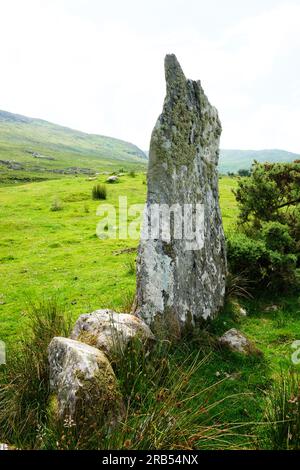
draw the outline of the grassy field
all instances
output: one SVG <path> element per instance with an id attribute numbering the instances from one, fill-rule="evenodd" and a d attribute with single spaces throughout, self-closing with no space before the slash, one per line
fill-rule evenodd
<path id="1" fill-rule="evenodd" d="M 128 196 L 128 203 L 144 203 L 146 193 L 145 174 L 141 173 L 133 177 L 128 175 L 121 177 L 119 184 L 109 185 L 107 201 L 94 201 L 91 197 L 92 188 L 95 182 L 83 177 L 72 177 L 56 180 L 0 188 L 1 213 L 0 272 L 0 339 L 12 345 L 26 329 L 28 302 L 40 298 L 58 297 L 66 306 L 74 320 L 81 314 L 100 308 L 110 308 L 126 312 L 132 301 L 135 289 L 134 254 L 120 251 L 137 246 L 137 242 L 128 240 L 100 240 L 96 235 L 96 228 L 99 218 L 95 213 L 100 204 L 110 203 L 116 205 L 119 195 Z M 214 348 L 193 379 L 204 389 L 222 380 L 222 383 L 213 387 L 208 394 L 208 403 L 218 403 L 214 409 L 216 423 L 243 423 L 229 440 L 229 445 L 255 448 L 259 446 L 257 436 L 264 412 L 266 398 L 271 384 L 278 379 L 282 368 L 286 370 L 291 367 L 292 342 L 300 338 L 300 303 L 297 297 L 271 298 L 267 296 L 254 300 L 246 300 L 240 303 L 247 309 L 248 315 L 242 318 L 237 315 L 233 305 L 227 305 L 220 317 L 207 326 L 208 334 L 219 335 L 232 327 L 236 327 L 249 336 L 264 353 L 262 358 L 244 357 Z M 232 190 L 237 180 L 223 176 L 220 180 L 220 197 L 225 231 L 234 230 L 237 216 L 237 208 Z M 193 351 L 201 350 L 206 338 L 204 334 L 193 342 Z M 266 307 L 273 304 L 278 305 L 278 311 L 267 312 Z M 61 210 L 52 211 L 53 200 L 57 202 Z M 104 182 L 104 176 L 98 176 L 98 182 Z M 183 360 L 181 355 L 177 361 Z"/>

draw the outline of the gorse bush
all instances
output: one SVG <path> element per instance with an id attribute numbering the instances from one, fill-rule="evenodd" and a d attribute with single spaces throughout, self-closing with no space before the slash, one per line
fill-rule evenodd
<path id="1" fill-rule="evenodd" d="M 267 230 L 264 235 L 259 239 L 253 239 L 242 233 L 232 234 L 227 237 L 227 255 L 230 272 L 234 274 L 243 274 L 248 280 L 252 288 L 260 289 L 267 287 L 270 289 L 285 289 L 296 284 L 296 271 L 297 259 L 296 255 L 271 250 L 263 236 L 269 237 L 269 233 Z"/>
<path id="2" fill-rule="evenodd" d="M 98 184 L 94 186 L 92 190 L 92 198 L 95 200 L 105 200 L 107 197 L 107 189 L 105 185 L 103 184 Z"/>
<path id="3" fill-rule="evenodd" d="M 233 274 L 245 273 L 256 288 L 283 289 L 297 286 L 297 267 L 300 263 L 300 212 L 298 207 L 300 200 L 300 162 L 280 164 L 260 164 L 256 162 L 252 167 L 250 177 L 239 179 L 237 188 L 234 192 L 239 208 L 239 233 L 228 237 L 227 244 L 229 267 Z"/>
<path id="4" fill-rule="evenodd" d="M 29 310 L 30 325 L 19 345 L 13 349 L 9 349 L 8 353 L 7 364 L 0 375 L 0 441 L 12 442 L 18 446 L 28 448 L 36 447 L 37 430 L 46 420 L 46 413 L 49 396 L 49 377 L 47 347 L 54 336 L 68 336 L 70 329 L 70 321 L 63 308 L 56 299 L 45 301 L 30 305 Z"/>

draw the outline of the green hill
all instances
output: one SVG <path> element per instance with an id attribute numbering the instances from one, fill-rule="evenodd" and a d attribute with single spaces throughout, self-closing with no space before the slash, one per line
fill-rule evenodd
<path id="1" fill-rule="evenodd" d="M 85 133 L 57 125 L 43 120 L 30 118 L 0 110 L 0 180 L 8 178 L 21 179 L 45 179 L 64 174 L 91 173 L 102 171 L 112 171 L 121 168 L 145 168 L 147 157 L 138 147 L 130 143 L 114 138 Z"/>
<path id="2" fill-rule="evenodd" d="M 282 150 L 275 149 L 259 150 L 238 150 L 222 149 L 220 155 L 219 169 L 220 173 L 236 172 L 240 169 L 249 169 L 254 160 L 261 162 L 279 163 L 280 162 L 291 162 L 297 159 L 300 159 L 300 155 Z"/>

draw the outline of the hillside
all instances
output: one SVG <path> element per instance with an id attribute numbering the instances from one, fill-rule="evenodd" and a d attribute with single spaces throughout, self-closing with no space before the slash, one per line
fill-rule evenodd
<path id="1" fill-rule="evenodd" d="M 222 149 L 220 156 L 219 169 L 220 173 L 236 172 L 240 169 L 249 169 L 254 160 L 256 160 L 259 162 L 265 162 L 267 161 L 271 163 L 286 162 L 291 162 L 295 160 L 300 158 L 300 155 L 282 150 L 275 149 L 259 150 L 252 150 Z"/>
<path id="2" fill-rule="evenodd" d="M 68 174 L 91 174 L 104 171 L 117 171 L 122 168 L 144 170 L 147 164 L 148 152 L 144 152 L 133 144 L 115 138 L 85 133 L 45 121 L 3 111 L 0 111 L 0 183 L 51 179 Z M 250 168 L 253 160 L 275 162 L 287 162 L 299 159 L 299 155 L 282 150 L 249 150 L 223 149 L 221 152 L 219 168 L 220 173 L 236 172 L 240 169 Z"/>
<path id="3" fill-rule="evenodd" d="M 10 173 L 13 177 L 22 179 L 25 175 L 31 175 L 33 180 L 66 173 L 92 173 L 99 171 L 130 167 L 144 168 L 146 160 L 145 154 L 136 146 L 130 143 L 114 138 L 97 135 L 88 134 L 44 121 L 6 112 L 0 110 L 0 180 L 3 175 L 9 178 Z"/>

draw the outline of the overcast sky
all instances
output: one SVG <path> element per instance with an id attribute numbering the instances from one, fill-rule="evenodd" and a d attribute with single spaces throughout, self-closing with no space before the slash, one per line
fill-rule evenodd
<path id="1" fill-rule="evenodd" d="M 44 119 L 88 132 L 117 137 L 135 143 L 144 149 L 148 148 L 152 129 L 161 109 L 165 91 L 163 61 L 166 53 L 175 53 L 187 77 L 200 80 L 212 104 L 218 108 L 223 127 L 221 147 L 247 149 L 280 148 L 300 153 L 300 0 L 38 0 L 0 0 L 0 109 Z"/>

